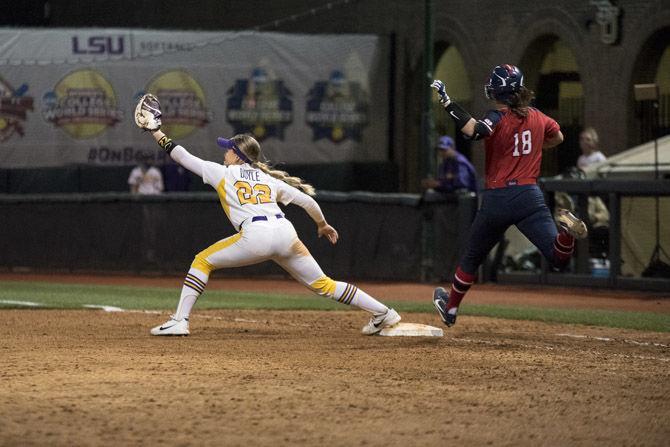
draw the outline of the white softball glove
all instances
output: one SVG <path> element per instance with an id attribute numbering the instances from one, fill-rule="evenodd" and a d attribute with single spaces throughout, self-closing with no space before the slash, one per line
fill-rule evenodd
<path id="1" fill-rule="evenodd" d="M 162 124 L 161 119 L 162 114 L 160 110 L 160 104 L 156 96 L 149 93 L 144 95 L 139 101 L 136 107 L 134 116 L 136 125 L 142 129 L 150 131 L 154 131 L 159 130 Z"/>

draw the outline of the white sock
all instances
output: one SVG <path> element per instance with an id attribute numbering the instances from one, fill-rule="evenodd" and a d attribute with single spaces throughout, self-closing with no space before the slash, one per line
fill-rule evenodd
<path id="1" fill-rule="evenodd" d="M 188 319 L 190 314 L 191 310 L 198 298 L 198 295 L 184 295 L 182 290 L 182 294 L 176 312 L 175 310 L 174 320 L 180 320 L 184 318 Z M 193 293 L 192 289 L 190 292 Z"/>
<path id="2" fill-rule="evenodd" d="M 204 292 L 209 276 L 199 270 L 191 268 L 186 276 L 182 290 L 179 303 L 175 312 L 174 319 L 179 320 L 183 318 L 188 318 L 193 307 L 199 296 Z"/>
<path id="3" fill-rule="evenodd" d="M 355 286 L 347 283 L 337 281 L 336 286 L 334 299 L 342 303 L 355 306 L 374 314 L 378 314 L 385 313 L 389 308 Z"/>

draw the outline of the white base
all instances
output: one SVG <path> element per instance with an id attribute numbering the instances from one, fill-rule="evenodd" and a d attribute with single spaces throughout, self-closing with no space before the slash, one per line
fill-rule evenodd
<path id="1" fill-rule="evenodd" d="M 411 336 L 434 337 L 443 337 L 443 330 L 439 328 L 423 324 L 407 323 L 401 323 L 383 329 L 377 334 L 381 336 Z"/>

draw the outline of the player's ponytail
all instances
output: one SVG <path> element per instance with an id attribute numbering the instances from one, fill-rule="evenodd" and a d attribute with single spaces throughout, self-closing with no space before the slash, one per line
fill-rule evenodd
<path id="1" fill-rule="evenodd" d="M 524 117 L 528 115 L 528 108 L 531 102 L 535 97 L 535 93 L 531 90 L 527 89 L 525 86 L 521 86 L 518 92 L 512 93 L 506 98 L 505 102 L 509 107 L 511 111 L 520 116 Z"/>
<path id="2" fill-rule="evenodd" d="M 284 171 L 273 169 L 266 163 L 260 161 L 261 151 L 260 145 L 251 135 L 245 134 L 233 136 L 232 139 L 239 149 L 252 161 L 252 165 L 267 174 L 273 177 L 301 190 L 311 196 L 315 196 L 315 189 L 312 185 L 305 183 L 301 178 L 290 175 Z"/>
<path id="3" fill-rule="evenodd" d="M 286 183 L 301 190 L 307 194 L 311 196 L 315 196 L 315 189 L 312 185 L 305 183 L 301 178 L 294 176 L 290 176 L 287 172 L 273 169 L 265 163 L 258 161 L 254 161 L 253 165 L 265 173 Z"/>

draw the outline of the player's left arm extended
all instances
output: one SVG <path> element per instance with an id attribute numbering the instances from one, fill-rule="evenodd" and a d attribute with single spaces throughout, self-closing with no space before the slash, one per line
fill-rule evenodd
<path id="1" fill-rule="evenodd" d="M 159 146 L 165 150 L 173 160 L 185 168 L 197 175 L 202 177 L 203 169 L 203 165 L 205 161 L 191 154 L 182 146 L 176 143 L 172 140 L 161 130 L 152 131 L 152 136 Z"/>
<path id="2" fill-rule="evenodd" d="M 464 135 L 470 139 L 477 140 L 488 137 L 492 134 L 495 124 L 497 124 L 495 117 L 487 116 L 480 120 L 476 120 L 464 109 L 458 104 L 453 101 L 446 92 L 446 85 L 440 80 L 434 80 L 430 87 L 435 89 L 438 95 L 440 103 L 455 122 L 456 126 Z"/>
<path id="3" fill-rule="evenodd" d="M 182 166 L 197 175 L 202 177 L 204 160 L 194 156 L 167 136 L 161 129 L 162 123 L 162 112 L 158 98 L 151 93 L 147 93 L 140 98 L 136 106 L 134 114 L 134 119 L 137 126 L 142 129 L 151 133 L 155 140 L 164 151 L 174 160 Z"/>

